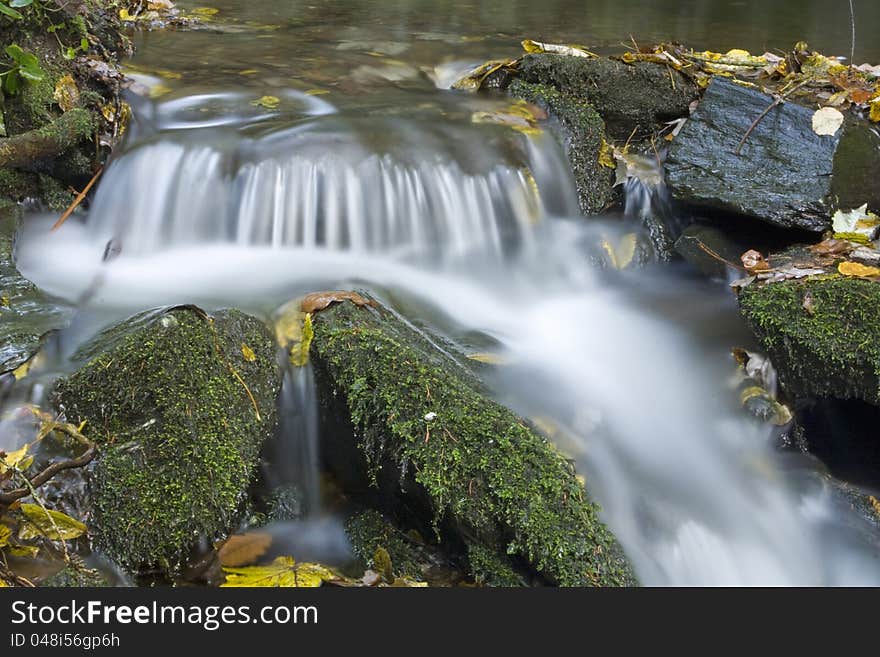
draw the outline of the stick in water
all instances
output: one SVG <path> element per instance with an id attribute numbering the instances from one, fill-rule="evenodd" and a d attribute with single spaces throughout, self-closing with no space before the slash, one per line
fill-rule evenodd
<path id="1" fill-rule="evenodd" d="M 97 171 L 92 178 L 84 188 L 77 196 L 60 218 L 53 224 L 51 231 L 54 231 L 61 227 L 68 218 L 84 199 L 103 171 L 103 165 Z"/>

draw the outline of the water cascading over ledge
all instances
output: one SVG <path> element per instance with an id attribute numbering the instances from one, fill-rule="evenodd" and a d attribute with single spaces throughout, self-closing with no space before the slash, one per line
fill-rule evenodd
<path id="1" fill-rule="evenodd" d="M 261 136 L 242 139 L 216 128 L 161 133 L 135 143 L 111 164 L 101 183 L 88 217 L 89 232 L 98 243 L 114 240 L 126 254 L 145 254 L 168 248 L 210 244 L 265 247 L 295 247 L 376 254 L 427 255 L 443 260 L 473 254 L 499 256 L 522 249 L 533 226 L 546 214 L 576 212 L 575 201 L 559 191 L 568 189 L 564 160 L 552 140 L 510 134 L 499 140 L 500 131 L 477 126 L 433 127 L 422 122 L 377 123 L 330 117 Z"/>

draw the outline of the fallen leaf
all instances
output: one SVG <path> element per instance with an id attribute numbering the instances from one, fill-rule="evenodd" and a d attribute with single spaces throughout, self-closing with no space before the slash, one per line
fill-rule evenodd
<path id="1" fill-rule="evenodd" d="M 844 255 L 850 253 L 857 246 L 851 242 L 844 240 L 829 238 L 817 244 L 810 246 L 809 250 L 818 255 L 825 256 Z"/>
<path id="2" fill-rule="evenodd" d="M 810 315 L 815 315 L 815 306 L 812 294 L 809 290 L 804 294 L 804 298 L 802 304 L 803 309 Z"/>
<path id="3" fill-rule="evenodd" d="M 838 272 L 843 275 L 851 277 L 870 279 L 875 279 L 880 278 L 880 268 L 868 266 L 855 262 L 848 261 L 838 264 Z"/>
<path id="4" fill-rule="evenodd" d="M 35 559 L 39 553 L 39 546 L 21 545 L 10 545 L 7 549 L 7 553 L 11 556 L 15 557 Z"/>
<path id="5" fill-rule="evenodd" d="M 372 560 L 374 569 L 382 575 L 386 582 L 391 583 L 394 579 L 392 561 L 388 552 L 383 546 L 377 546 Z"/>
<path id="6" fill-rule="evenodd" d="M 86 533 L 87 529 L 85 524 L 65 514 L 55 510 L 47 509 L 35 504 L 21 504 L 21 510 L 25 517 L 19 529 L 19 538 L 25 540 L 44 537 L 53 540 L 68 540 L 76 538 Z"/>
<path id="7" fill-rule="evenodd" d="M 556 44 L 543 43 L 527 39 L 521 42 L 523 49 L 528 53 L 549 53 L 586 58 L 596 58 L 599 56 L 582 47 Z"/>
<path id="8" fill-rule="evenodd" d="M 249 362 L 252 362 L 256 360 L 256 356 L 253 350 L 249 346 L 242 342 L 241 347 L 242 354 L 245 360 Z"/>
<path id="9" fill-rule="evenodd" d="M 466 74 L 451 85 L 452 89 L 467 91 L 476 91 L 480 89 L 487 78 L 497 71 L 505 67 L 512 66 L 516 60 L 490 60 L 472 69 Z"/>
<path id="10" fill-rule="evenodd" d="M 269 95 L 265 95 L 257 99 L 250 102 L 251 106 L 261 107 L 270 110 L 274 110 L 278 108 L 281 100 L 278 97 Z"/>
<path id="11" fill-rule="evenodd" d="M 776 268 L 770 271 L 759 272 L 757 276 L 759 280 L 767 282 L 779 282 L 791 279 L 799 279 L 811 276 L 821 275 L 827 273 L 824 269 L 813 267 L 809 267 L 790 266 L 788 267 Z"/>
<path id="12" fill-rule="evenodd" d="M 842 235 L 850 236 L 854 234 L 862 236 L 869 241 L 875 238 L 880 227 L 880 217 L 868 210 L 867 204 L 864 204 L 858 208 L 845 212 L 842 210 L 837 210 L 832 217 L 832 224 L 835 237 Z"/>
<path id="13" fill-rule="evenodd" d="M 355 292 L 347 291 L 324 291 L 309 294 L 304 297 L 300 304 L 300 309 L 305 313 L 314 313 L 325 309 L 332 304 L 346 301 L 350 301 L 361 307 L 366 306 L 377 307 L 376 302 L 366 298 Z"/>
<path id="14" fill-rule="evenodd" d="M 752 249 L 742 254 L 741 259 L 744 268 L 750 273 L 754 273 L 769 270 L 770 266 L 761 253 Z"/>
<path id="15" fill-rule="evenodd" d="M 0 524 L 0 548 L 3 548 L 7 546 L 12 535 L 12 531 L 9 527 L 4 524 Z"/>
<path id="16" fill-rule="evenodd" d="M 249 532 L 249 533 L 230 536 L 219 549 L 218 554 L 221 565 L 225 567 L 237 567 L 246 566 L 254 563 L 267 552 L 272 543 L 272 536 L 264 532 Z"/>
<path id="17" fill-rule="evenodd" d="M 616 269 L 625 269 L 632 261 L 635 253 L 637 242 L 637 235 L 634 233 L 627 233 L 614 245 L 607 239 L 602 242 L 602 246 L 608 257 L 609 262 L 612 267 Z"/>
<path id="18" fill-rule="evenodd" d="M 507 362 L 505 358 L 497 354 L 486 352 L 479 352 L 467 355 L 468 359 L 485 364 L 494 365 L 501 365 Z"/>
<path id="19" fill-rule="evenodd" d="M 831 136 L 837 133 L 844 121 L 844 115 L 839 111 L 831 107 L 825 107 L 818 110 L 813 114 L 812 121 L 812 126 L 813 130 L 817 135 L 826 136 Z"/>
<path id="20" fill-rule="evenodd" d="M 239 568 L 222 568 L 227 580 L 221 587 L 319 587 L 324 582 L 335 578 L 334 574 L 328 569 L 318 564 L 310 563 L 297 564 L 292 557 L 282 556 L 275 559 L 271 564 L 264 566 L 254 566 Z"/>
<path id="21" fill-rule="evenodd" d="M 80 93 L 75 81 L 70 74 L 66 74 L 58 79 L 53 94 L 53 99 L 65 113 L 80 105 Z"/>

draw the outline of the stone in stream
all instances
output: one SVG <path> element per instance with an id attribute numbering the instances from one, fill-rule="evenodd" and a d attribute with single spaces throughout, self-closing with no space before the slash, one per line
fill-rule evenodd
<path id="1" fill-rule="evenodd" d="M 281 382 L 273 336 L 262 322 L 237 310 L 218 311 L 212 318 L 196 307 L 184 306 L 145 312 L 102 333 L 76 355 L 81 369 L 57 383 L 53 396 L 56 407 L 73 423 L 86 422 L 84 434 L 99 444 L 101 450 L 90 475 L 89 496 L 90 517 L 84 518 L 92 531 L 96 546 L 124 568 L 135 572 L 147 568 L 173 574 L 183 566 L 191 547 L 203 538 L 214 539 L 235 528 L 264 441 L 272 435 L 276 425 L 276 399 Z"/>
<path id="2" fill-rule="evenodd" d="M 7 374 L 27 362 L 39 349 L 47 333 L 67 325 L 71 310 L 59 301 L 52 299 L 19 273 L 14 263 L 14 243 L 21 216 L 21 207 L 0 200 L 0 375 Z"/>
<path id="3" fill-rule="evenodd" d="M 852 209 L 866 203 L 876 206 L 880 198 L 875 182 L 880 176 L 880 137 L 863 122 L 850 117 L 835 135 L 817 135 L 812 128 L 813 109 L 787 102 L 771 109 L 755 126 L 743 143 L 744 138 L 754 122 L 775 101 L 771 96 L 723 77 L 714 77 L 696 110 L 672 142 L 666 163 L 667 181 L 675 198 L 692 205 L 756 218 L 778 226 L 820 232 L 829 228 L 831 214 L 838 208 Z"/>
<path id="4" fill-rule="evenodd" d="M 675 251 L 686 261 L 707 277 L 722 279 L 726 278 L 730 267 L 740 267 L 740 256 L 749 248 L 747 244 L 729 235 L 715 226 L 699 223 L 694 223 L 687 227 L 675 242 Z"/>
<path id="5" fill-rule="evenodd" d="M 761 285 L 751 284 L 739 293 L 739 307 L 777 369 L 784 390 L 791 399 L 798 401 L 818 398 L 843 400 L 857 399 L 880 407 L 880 285 L 872 281 L 834 277 L 814 277 L 802 280 L 789 280 Z"/>
<path id="6" fill-rule="evenodd" d="M 521 577 L 568 586 L 633 584 L 634 578 L 617 541 L 599 519 L 599 508 L 589 500 L 569 461 L 522 419 L 488 397 L 474 372 L 387 310 L 345 301 L 315 313 L 310 351 L 324 414 L 324 460 L 349 495 L 358 496 L 408 522 L 421 523 L 423 536 L 436 533 L 470 560 L 472 575 L 478 571 L 484 581 L 508 581 Z"/>
<path id="7" fill-rule="evenodd" d="M 522 58 L 513 77 L 502 83 L 509 94 L 540 106 L 558 121 L 557 136 L 564 145 L 576 184 L 580 209 L 586 215 L 600 213 L 613 203 L 614 167 L 603 166 L 600 160 L 606 139 L 622 142 L 641 141 L 652 136 L 668 121 L 687 115 L 689 104 L 698 97 L 697 89 L 687 78 L 662 66 L 646 63 L 631 65 L 605 58 L 584 58 L 553 54 L 530 54 Z"/>

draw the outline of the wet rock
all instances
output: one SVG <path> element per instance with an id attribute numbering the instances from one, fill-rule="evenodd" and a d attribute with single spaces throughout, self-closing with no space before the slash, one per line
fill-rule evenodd
<path id="1" fill-rule="evenodd" d="M 864 184 L 880 177 L 877 149 L 871 146 L 872 132 L 864 123 L 851 118 L 834 136 L 816 134 L 811 127 L 814 110 L 788 101 L 770 110 L 742 142 L 753 123 L 774 102 L 771 96 L 721 77 L 712 80 L 700 104 L 670 146 L 666 165 L 667 181 L 675 198 L 693 205 L 756 218 L 778 226 L 820 232 L 830 227 L 830 217 L 836 207 L 857 207 L 876 194 L 874 183 Z"/>
<path id="2" fill-rule="evenodd" d="M 540 106 L 557 120 L 552 129 L 564 147 L 575 181 L 581 212 L 586 215 L 599 213 L 608 206 L 613 196 L 614 171 L 601 165 L 599 161 L 604 139 L 605 125 L 601 117 L 589 103 L 562 93 L 552 86 L 524 82 L 520 80 L 514 80 L 507 89 L 509 94 Z"/>
<path id="3" fill-rule="evenodd" d="M 10 372 L 28 361 L 39 349 L 45 336 L 50 332 L 66 325 L 72 309 L 45 294 L 18 272 L 14 262 L 14 242 L 21 215 L 20 208 L 12 204 L 0 201 L 0 375 Z"/>
<path id="4" fill-rule="evenodd" d="M 519 62 L 517 77 L 524 82 L 552 87 L 579 101 L 591 104 L 604 120 L 610 137 L 621 142 L 633 139 L 640 140 L 651 136 L 667 122 L 687 115 L 689 106 L 699 95 L 695 84 L 683 75 L 665 66 L 642 62 L 631 65 L 607 58 L 586 58 L 544 53 L 527 55 Z"/>
<path id="5" fill-rule="evenodd" d="M 421 525 L 425 534 L 437 531 L 446 541 L 484 548 L 515 570 L 522 569 L 549 582 L 567 586 L 633 584 L 633 576 L 614 537 L 598 518 L 599 508 L 588 500 L 570 462 L 515 414 L 488 398 L 473 372 L 386 310 L 345 302 L 333 305 L 315 315 L 310 355 L 319 388 L 325 429 L 324 461 L 348 493 Z"/>
<path id="6" fill-rule="evenodd" d="M 134 571 L 150 568 L 173 574 L 181 568 L 192 546 L 203 538 L 214 540 L 234 528 L 242 511 L 263 441 L 272 436 L 276 423 L 276 397 L 281 384 L 273 337 L 261 322 L 236 310 L 221 311 L 210 317 L 196 307 L 186 306 L 146 312 L 104 332 L 75 356 L 82 368 L 58 382 L 53 395 L 56 407 L 72 422 L 86 422 L 84 434 L 99 444 L 101 450 L 90 477 L 91 516 L 89 522 L 96 546 L 121 566 Z"/>
<path id="7" fill-rule="evenodd" d="M 710 278 L 726 279 L 729 266 L 740 266 L 740 256 L 749 248 L 746 244 L 733 238 L 729 234 L 714 226 L 699 223 L 695 223 L 685 229 L 675 243 L 675 251 L 694 267 L 704 275 Z"/>
<path id="8" fill-rule="evenodd" d="M 880 312 L 880 285 L 871 281 L 833 277 L 815 277 L 745 287 L 739 294 L 739 307 L 778 371 L 780 381 L 787 395 L 794 400 L 807 400 L 812 398 L 857 399 L 880 406 Z"/>

